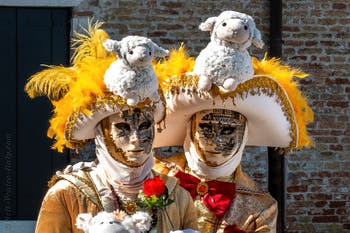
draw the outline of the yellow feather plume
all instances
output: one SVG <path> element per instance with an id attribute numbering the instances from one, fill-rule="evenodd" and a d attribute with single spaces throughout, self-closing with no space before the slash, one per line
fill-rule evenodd
<path id="1" fill-rule="evenodd" d="M 116 56 L 112 53 L 106 51 L 102 44 L 108 38 L 108 34 L 104 30 L 100 29 L 102 23 L 97 22 L 93 25 L 90 21 L 86 31 L 87 35 L 76 33 L 76 38 L 73 39 L 75 50 L 72 59 L 72 67 L 53 66 L 49 66 L 44 70 L 37 73 L 32 76 L 26 85 L 26 90 L 29 96 L 34 97 L 41 95 L 47 95 L 50 99 L 54 107 L 53 111 L 54 113 L 50 121 L 50 125 L 47 133 L 48 137 L 53 138 L 55 142 L 52 148 L 62 152 L 64 147 L 74 148 L 73 144 L 65 139 L 65 127 L 70 117 L 74 112 L 81 111 L 88 114 L 91 113 L 91 109 L 98 98 L 103 98 L 105 95 L 105 87 L 103 79 L 105 72 L 112 62 L 116 60 Z"/>
<path id="2" fill-rule="evenodd" d="M 50 126 L 48 132 L 48 136 L 55 139 L 55 143 L 52 148 L 62 152 L 64 147 L 73 148 L 75 146 L 65 139 L 65 128 L 70 116 L 76 111 L 80 111 L 86 114 L 91 114 L 91 110 L 97 98 L 103 98 L 105 94 L 104 74 L 112 62 L 116 60 L 116 56 L 112 53 L 106 51 L 102 44 L 108 38 L 108 34 L 103 30 L 99 28 L 103 23 L 97 23 L 93 25 L 89 25 L 87 35 L 80 34 L 76 34 L 75 45 L 81 44 L 76 47 L 73 59 L 73 63 L 78 72 L 76 81 L 72 83 L 67 93 L 63 98 L 56 102 L 54 102 L 54 115 L 50 121 Z"/>
<path id="3" fill-rule="evenodd" d="M 158 79 L 160 86 L 163 87 L 163 84 L 172 76 L 180 76 L 186 73 L 187 72 L 191 72 L 193 69 L 195 61 L 195 57 L 189 57 L 186 51 L 183 43 L 181 43 L 180 47 L 177 49 L 171 49 L 170 52 L 169 57 L 158 62 L 153 64 L 154 69 Z"/>
<path id="4" fill-rule="evenodd" d="M 48 66 L 48 68 L 35 74 L 31 76 L 29 80 L 25 86 L 25 90 L 29 96 L 32 98 L 40 96 L 47 96 L 51 100 L 58 100 L 64 96 L 68 91 L 70 85 L 72 81 L 76 80 L 77 76 L 77 71 L 73 68 L 68 68 L 61 66 Z"/>
<path id="5" fill-rule="evenodd" d="M 105 49 L 102 44 L 105 40 L 109 38 L 108 34 L 103 30 L 99 28 L 105 23 L 101 22 L 97 22 L 93 24 L 89 21 L 88 25 L 88 29 L 83 29 L 87 35 L 75 32 L 75 38 L 71 41 L 73 41 L 73 47 L 75 47 L 74 52 L 72 57 L 72 61 L 73 65 L 77 65 L 85 59 L 105 58 L 110 57 L 112 54 Z"/>

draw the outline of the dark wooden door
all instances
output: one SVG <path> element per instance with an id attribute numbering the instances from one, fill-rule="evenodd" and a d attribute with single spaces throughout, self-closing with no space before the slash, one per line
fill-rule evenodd
<path id="1" fill-rule="evenodd" d="M 67 153 L 59 154 L 50 149 L 52 142 L 46 135 L 52 107 L 46 97 L 42 97 L 31 100 L 24 91 L 24 86 L 29 76 L 43 68 L 40 64 L 68 64 L 69 56 L 70 9 L 60 8 L 53 9 L 45 8 L 0 8 L 0 54 L 1 74 L 0 97 L 1 106 L 0 143 L 0 207 L 0 219 L 12 219 L 25 220 L 36 219 L 43 196 L 47 190 L 47 182 L 54 172 L 67 164 L 68 160 Z"/>

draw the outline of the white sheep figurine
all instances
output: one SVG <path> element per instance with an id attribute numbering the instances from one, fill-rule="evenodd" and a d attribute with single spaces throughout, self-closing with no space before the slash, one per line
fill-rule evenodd
<path id="1" fill-rule="evenodd" d="M 211 35 L 211 40 L 205 49 L 202 50 L 196 59 L 193 72 L 199 76 L 198 90 L 210 90 L 213 83 L 225 91 L 232 91 L 236 88 L 238 84 L 253 77 L 254 73 L 251 58 L 247 50 L 252 44 L 261 49 L 264 45 L 260 32 L 256 27 L 253 19 L 251 16 L 241 13 L 233 11 L 224 11 L 219 16 L 208 18 L 205 22 L 200 24 L 199 29 L 203 31 L 210 31 Z"/>
<path id="2" fill-rule="evenodd" d="M 128 36 L 119 41 L 108 39 L 103 43 L 104 47 L 110 52 L 114 52 L 118 55 L 118 59 L 112 63 L 105 73 L 104 77 L 104 81 L 109 91 L 126 99 L 128 105 L 134 106 L 139 102 L 143 101 L 148 97 L 153 101 L 158 101 L 160 98 L 158 94 L 158 80 L 151 64 L 153 57 L 163 57 L 168 55 L 169 51 L 160 47 L 149 38 L 137 36 Z"/>
<path id="3" fill-rule="evenodd" d="M 148 231 L 151 227 L 152 220 L 150 215 L 148 213 L 139 211 L 134 214 L 129 216 L 122 212 L 113 212 L 109 213 L 104 211 L 99 213 L 94 217 L 89 213 L 82 213 L 77 216 L 76 223 L 77 228 L 82 230 L 86 233 L 143 233 Z"/>

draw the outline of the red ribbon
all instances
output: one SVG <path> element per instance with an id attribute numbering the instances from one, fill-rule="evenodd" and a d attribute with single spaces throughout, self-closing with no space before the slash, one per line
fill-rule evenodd
<path id="1" fill-rule="evenodd" d="M 235 195 L 236 187 L 235 183 L 216 181 L 215 180 L 206 182 L 202 182 L 197 178 L 189 174 L 183 172 L 179 170 L 175 175 L 179 180 L 181 186 L 187 190 L 191 195 L 194 200 L 198 194 L 201 198 L 204 205 L 219 218 L 223 216 L 229 207 Z"/>

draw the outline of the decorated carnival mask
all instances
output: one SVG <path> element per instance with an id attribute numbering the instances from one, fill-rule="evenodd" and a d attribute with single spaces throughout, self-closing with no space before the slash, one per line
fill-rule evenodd
<path id="1" fill-rule="evenodd" d="M 241 114 L 234 111 L 222 109 L 214 109 L 210 110 L 205 110 L 195 113 L 192 118 L 192 138 L 202 159 L 209 165 L 216 166 L 223 164 L 235 155 L 242 143 L 246 124 L 246 118 Z"/>
<path id="2" fill-rule="evenodd" d="M 153 111 L 145 109 L 142 111 L 137 108 L 133 110 L 126 110 L 112 115 L 102 121 L 102 125 L 105 141 L 109 152 L 114 159 L 126 165 L 135 167 L 136 166 L 141 166 L 148 158 L 152 149 L 154 134 L 154 126 Z"/>

